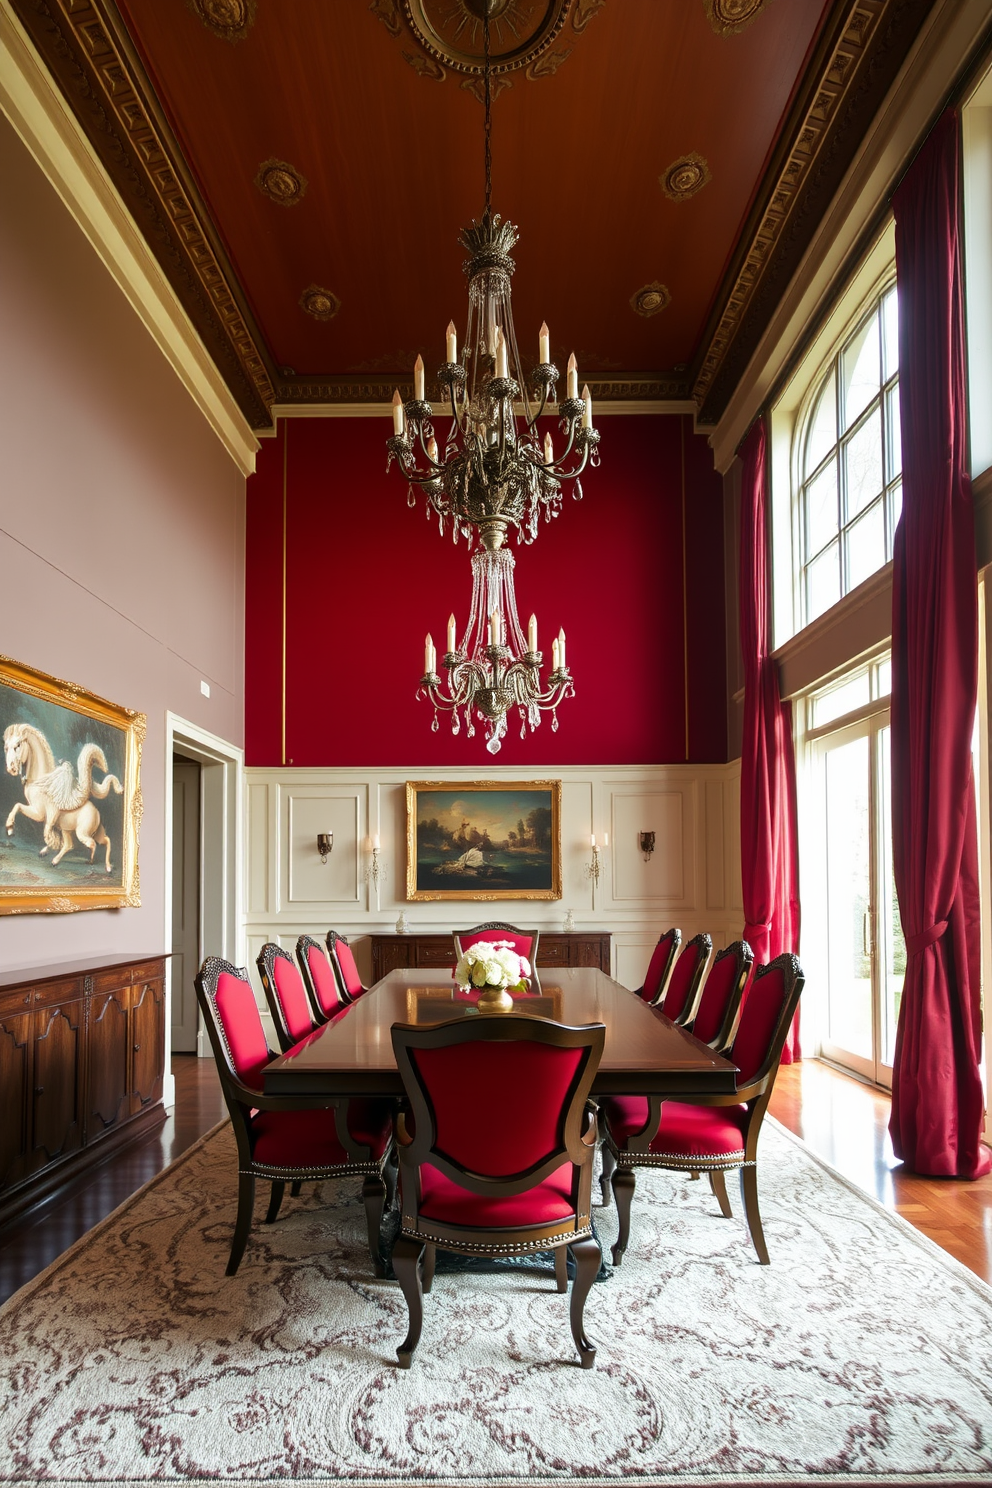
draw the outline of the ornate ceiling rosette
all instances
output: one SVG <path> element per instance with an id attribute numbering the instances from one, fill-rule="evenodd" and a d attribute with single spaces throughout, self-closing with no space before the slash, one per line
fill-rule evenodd
<path id="1" fill-rule="evenodd" d="M 753 22 L 770 1 L 768 0 L 705 0 L 706 14 L 711 25 L 718 34 L 731 35 L 741 31 Z"/>
<path id="2" fill-rule="evenodd" d="M 337 315 L 341 304 L 340 298 L 330 290 L 312 283 L 302 294 L 299 301 L 300 306 L 307 314 L 320 321 L 329 321 Z"/>
<path id="3" fill-rule="evenodd" d="M 256 0 L 187 0 L 188 7 L 216 36 L 235 43 L 244 39 L 255 18 Z"/>
<path id="4" fill-rule="evenodd" d="M 706 160 L 695 151 L 677 159 L 663 172 L 659 179 L 664 195 L 673 201 L 684 201 L 697 193 L 712 178 Z"/>
<path id="5" fill-rule="evenodd" d="M 488 6 L 490 30 L 492 97 L 511 84 L 509 74 L 522 70 L 529 81 L 552 76 L 570 55 L 575 38 L 581 35 L 607 0 L 371 0 L 370 9 L 396 39 L 416 45 L 417 51 L 402 49 L 403 58 L 421 75 L 435 81 L 444 81 L 449 71 L 461 76 L 461 86 L 481 98 L 480 83 L 483 72 L 483 20 Z"/>
<path id="6" fill-rule="evenodd" d="M 271 200 L 281 205 L 290 206 L 297 204 L 306 193 L 308 182 L 301 172 L 287 162 L 273 158 L 262 162 L 254 179 L 259 190 Z"/>
<path id="7" fill-rule="evenodd" d="M 639 315 L 645 318 L 649 318 L 663 311 L 671 303 L 671 294 L 668 287 L 656 280 L 649 284 L 644 286 L 632 295 L 629 303 L 634 311 Z"/>

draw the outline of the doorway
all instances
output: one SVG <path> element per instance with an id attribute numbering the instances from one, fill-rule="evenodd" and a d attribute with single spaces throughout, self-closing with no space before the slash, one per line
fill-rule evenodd
<path id="1" fill-rule="evenodd" d="M 201 861 L 202 854 L 200 797 L 201 769 L 199 762 L 175 753 L 173 757 L 172 833 L 172 1005 L 171 1010 L 172 1050 L 176 1053 L 195 1053 L 197 1049 L 198 1015 L 193 979 L 202 958 L 200 933 Z"/>

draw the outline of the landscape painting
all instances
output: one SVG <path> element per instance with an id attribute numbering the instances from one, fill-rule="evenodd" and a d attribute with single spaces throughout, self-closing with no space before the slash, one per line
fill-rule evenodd
<path id="1" fill-rule="evenodd" d="M 139 767 L 145 717 L 24 665 L 0 656 L 0 739 L 4 751 L 0 780 L 0 913 L 53 912 L 136 905 L 138 900 L 137 835 L 140 814 Z"/>
<path id="2" fill-rule="evenodd" d="M 407 782 L 408 862 L 407 898 L 411 900 L 470 900 L 561 899 L 560 781 L 476 782 L 465 784 L 442 782 Z"/>

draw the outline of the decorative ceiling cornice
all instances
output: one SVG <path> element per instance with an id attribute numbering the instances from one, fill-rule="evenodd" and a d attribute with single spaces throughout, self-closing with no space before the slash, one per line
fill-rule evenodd
<path id="1" fill-rule="evenodd" d="M 703 424 L 715 424 L 725 409 L 753 353 L 776 302 L 796 269 L 856 150 L 898 72 L 934 0 L 837 0 L 802 84 L 716 300 L 693 368 L 692 389 Z"/>
<path id="2" fill-rule="evenodd" d="M 398 388 L 405 402 L 413 396 L 413 381 L 394 375 L 386 377 L 344 377 L 327 379 L 285 376 L 279 381 L 276 403 L 283 405 L 329 403 L 374 404 L 389 406 L 394 389 Z M 583 375 L 594 401 L 686 401 L 691 395 L 687 376 L 670 377 L 647 373 L 615 377 L 590 373 Z M 446 387 L 428 380 L 425 390 L 427 398 L 441 417 L 447 404 L 448 392 Z"/>
<path id="3" fill-rule="evenodd" d="M 272 371 L 260 334 L 244 302 L 235 275 L 211 223 L 209 215 L 112 0 L 11 0 L 11 5 L 45 63 L 206 346 L 249 424 L 255 429 L 268 427 L 274 391 Z"/>

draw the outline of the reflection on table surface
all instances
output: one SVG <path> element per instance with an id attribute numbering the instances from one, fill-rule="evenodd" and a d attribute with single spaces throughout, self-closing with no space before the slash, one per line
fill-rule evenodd
<path id="1" fill-rule="evenodd" d="M 451 982 L 448 986 L 436 985 L 425 987 L 408 986 L 406 993 L 407 1000 L 406 1017 L 408 1023 L 424 1026 L 478 1014 L 478 1001 L 484 989 L 464 991 Z M 561 987 L 542 987 L 541 992 L 512 993 L 515 1013 L 563 1021 L 563 997 Z"/>
<path id="2" fill-rule="evenodd" d="M 364 996 L 266 1067 L 263 1078 L 267 1094 L 401 1094 L 402 1086 L 393 1056 L 390 1032 L 392 1025 L 444 1021 L 451 1017 L 507 1015 L 468 1013 L 475 994 L 464 994 L 434 969 L 393 971 Z M 571 1025 L 601 1022 L 607 1027 L 604 1051 L 593 1089 L 595 1094 L 654 1093 L 729 1093 L 735 1089 L 735 1067 L 647 1005 L 636 995 L 595 968 L 563 968 L 554 970 L 554 986 L 543 987 L 540 994 L 516 994 L 515 1001 L 535 1013 L 538 1000 L 551 1000 L 556 1021 Z"/>

